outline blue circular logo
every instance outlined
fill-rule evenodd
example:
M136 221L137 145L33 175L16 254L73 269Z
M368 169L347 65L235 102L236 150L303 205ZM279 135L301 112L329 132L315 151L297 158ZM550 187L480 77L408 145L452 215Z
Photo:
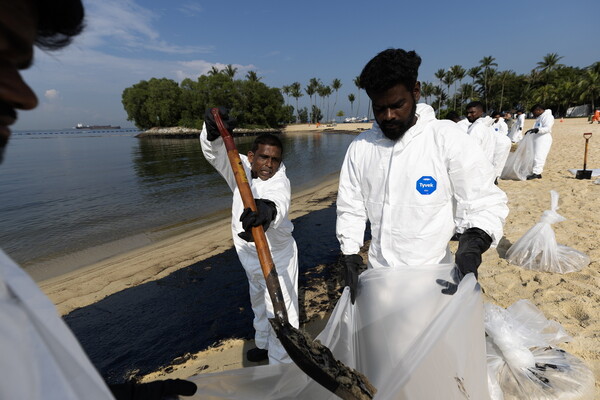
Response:
M419 193L423 195L428 195L432 193L436 190L437 186L437 182L436 181L433 177L429 176L424 176L417 180L416 184L416 188Z

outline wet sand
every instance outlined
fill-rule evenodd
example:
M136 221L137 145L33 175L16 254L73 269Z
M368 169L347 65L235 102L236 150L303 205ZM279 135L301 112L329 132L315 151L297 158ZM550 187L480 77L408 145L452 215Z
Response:
M252 345L251 312L247 298L247 284L232 247L228 218L41 283L42 288L56 304L100 370L111 379L119 380L123 375L141 377L145 380L168 377L187 377L195 374L256 365L245 361L243 355ZM556 120L553 132L554 141L541 181L500 181L499 186L508 194L510 211L505 227L505 236L498 247L485 253L479 276L486 300L505 307L520 299L530 299L547 317L560 323L574 339L562 348L584 360L600 382L600 249L600 187L591 180L576 180L568 169L582 169L584 142L582 132L593 132L588 155L588 168L600 168L600 124L591 125L584 119ZM295 236L301 255L300 301L303 321L313 337L320 331L337 298L339 288L335 280L338 249L334 234L337 181L336 177L293 196L291 217L295 224ZM550 209L550 190L556 190L560 196L558 213L567 219L553 226L558 243L577 249L590 256L591 264L578 273L556 274L529 271L509 264L503 257L507 249L538 221L544 210ZM526 130L534 124L530 118L525 124ZM205 317L216 313L220 318ZM352 124L339 124L334 128Z

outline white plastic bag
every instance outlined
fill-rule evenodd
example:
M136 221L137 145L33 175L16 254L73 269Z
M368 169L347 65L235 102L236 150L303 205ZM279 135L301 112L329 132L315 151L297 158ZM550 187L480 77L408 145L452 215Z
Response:
M558 223L566 219L557 213L559 196L557 192L552 190L551 192L551 209L545 211L539 221L509 248L505 257L510 263L531 270L550 272L565 273L579 271L590 263L589 257L585 254L572 248L557 243L551 224Z
M594 398L595 386L595 379L592 372L583 361L555 346L572 339L557 322L548 320L544 316L533 304L526 300L521 300L505 309L490 303L485 303L485 326L487 335L488 379L492 400L590 400Z
M534 158L534 150L533 135L527 133L519 143L517 148L514 152L510 152L506 161L500 177L504 180L525 180L528 175L532 174Z
M352 306L347 288L338 302L325 328L317 338L332 351L336 358L366 375L378 390L374 399L482 399L489 399L487 384L483 307L479 286L472 274L465 276L454 295L443 295L436 279L451 280L452 263L425 266L371 269L360 275L356 302ZM199 387L194 399L307 399L314 400L338 398L311 380L293 364L253 367L196 376L191 378Z

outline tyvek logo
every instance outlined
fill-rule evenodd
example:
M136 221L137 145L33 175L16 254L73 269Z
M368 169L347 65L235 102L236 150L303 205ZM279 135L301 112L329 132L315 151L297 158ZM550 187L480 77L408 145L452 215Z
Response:
M436 181L433 177L429 176L424 176L417 180L416 185L416 189L420 194L424 195L428 195L432 193L436 190L437 186L437 182Z

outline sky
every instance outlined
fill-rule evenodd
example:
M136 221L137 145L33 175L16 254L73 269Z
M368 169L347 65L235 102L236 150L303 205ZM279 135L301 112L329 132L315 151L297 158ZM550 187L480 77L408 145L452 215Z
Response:
M500 70L511 70L520 74L529 73L546 54L555 53L563 57L560 62L568 66L586 67L600 60L598 10L598 0L493 1L414 1L386 0L378 1L332 0L316 1L254 0L205 1L195 0L84 0L86 11L86 29L67 49L51 52L36 50L34 65L22 74L38 96L40 103L36 110L21 112L13 130L39 130L72 128L78 123L134 127L120 103L123 90L143 80L165 77L180 82L185 78L195 79L215 66L221 69L231 63L237 70L236 78L244 78L249 70L255 71L265 84L279 88L297 81L304 88L312 76L329 85L336 78L343 82L336 101L335 94L330 97L331 113L341 110L347 115L367 116L368 99L363 90L359 93L353 82L367 62L379 52L391 47L416 51L423 59L419 75L421 81L436 82L434 71L460 65L467 69L477 65L483 57L493 56ZM299 101L301 108L310 105L306 93ZM347 97L351 92L357 97L352 107Z

